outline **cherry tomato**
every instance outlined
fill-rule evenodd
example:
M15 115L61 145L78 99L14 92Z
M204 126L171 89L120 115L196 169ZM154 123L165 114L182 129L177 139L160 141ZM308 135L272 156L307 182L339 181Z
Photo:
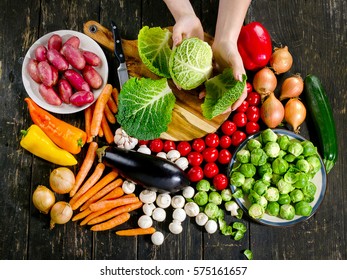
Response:
M246 98L247 103L248 102L250 106L253 105L257 106L259 105L261 101L261 97L260 94L254 91L253 91L249 93L248 94Z
M204 167L203 172L205 176L205 177L209 178L213 178L215 176L219 173L219 169L216 163L212 162L207 163Z
M221 129L224 134L229 136L233 134L236 130L237 128L235 123L229 120L227 120L221 125Z
M252 93L253 87L251 83L247 81L246 84L247 93L248 95L251 91Z
M197 182L203 179L204 175L203 169L199 166L194 166L188 171L187 175L190 181L193 182Z
M187 158L190 165L194 166L198 166L202 163L203 159L203 155L200 153L195 151L191 151L193 152L188 153Z
M246 129L245 129L247 134L250 135L255 133L259 131L260 129L260 127L258 123L254 122L248 122L246 125Z
M221 190L225 189L228 185L228 180L227 176L221 173L220 173L213 177L213 185L217 190Z
M190 143L186 141L182 141L180 142L179 142L177 146L177 150L180 152L181 156L187 156L191 150L192 149L190 144L188 144Z
M150 141L148 140L139 140L138 143L139 146L144 145L146 145L147 146Z
M176 149L176 145L174 141L168 140L167 139L164 143L163 148L164 152L166 152L166 153L170 151L171 150L172 150Z
M254 105L251 106L250 105L246 111L246 116L248 121L253 122L257 122L259 120L260 116L260 111L259 107L258 107Z
M204 140L200 138L196 139L195 139L192 144L192 149L198 152L202 152L204 150L206 145L205 144Z
M246 125L247 121L247 117L245 113L241 112L237 112L233 117L233 121L236 125L238 127L242 127Z
M230 136L226 135L222 135L224 136L220 137L220 147L225 149L229 147L230 147L231 143L231 139Z
M232 155L230 151L226 149L223 149L219 151L218 160L219 163L224 164L228 164L230 161L232 157Z
M208 134L205 138L205 144L209 147L214 147L214 148L218 147L219 143L219 136L215 133L212 133Z
M241 131L237 130L238 131L235 131L231 137L232 141L232 145L234 146L238 146L240 144L245 140L247 136L245 135L247 134Z
M162 151L164 146L163 142L162 140L158 138L159 139L155 139L151 141L150 140L149 146L150 150L155 153L158 153Z
M208 162L213 162L217 160L218 158L218 150L216 148L212 147L207 147L203 152L202 150L202 155L205 161Z
M246 112L246 111L249 106L248 102L245 100L241 103L241 105L235 110L238 112Z

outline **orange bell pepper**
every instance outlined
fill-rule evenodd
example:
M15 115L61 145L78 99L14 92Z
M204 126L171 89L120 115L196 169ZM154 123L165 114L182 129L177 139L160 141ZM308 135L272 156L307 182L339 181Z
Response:
M38 106L32 99L28 97L24 99L28 106L29 112L33 122L40 127L55 144L61 148L73 154L78 154L83 146L86 142L87 137L86 132L53 116L45 110Z

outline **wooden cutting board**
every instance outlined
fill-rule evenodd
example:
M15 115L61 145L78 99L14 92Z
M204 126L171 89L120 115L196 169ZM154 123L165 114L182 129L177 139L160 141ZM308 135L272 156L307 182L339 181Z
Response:
M231 113L224 113L210 120L206 119L202 114L201 105L204 101L198 97L200 92L197 89L188 91L180 90L173 84L172 80L168 80L169 84L176 98L176 102L173 110L172 121L169 125L167 131L161 134L160 138L168 140L179 141L189 141L198 138L204 137L206 134L215 132L228 117ZM158 79L159 77L153 73L143 64L138 52L137 44L137 40L130 40L122 39L123 50L125 55L129 76L134 77L145 77L154 79ZM114 48L113 36L111 31L97 22L95 21L89 21L84 24L84 33L106 48L113 52ZM213 40L213 38L207 34L205 34L205 41L211 44Z

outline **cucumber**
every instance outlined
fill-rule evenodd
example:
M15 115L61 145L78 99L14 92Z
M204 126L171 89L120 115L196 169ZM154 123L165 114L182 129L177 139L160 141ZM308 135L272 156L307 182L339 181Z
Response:
M311 74L310 74L305 77L304 84L304 96L306 103L307 108L310 113L315 129L317 133L319 143L318 147L324 163L327 173L329 173L335 164L337 160L338 152L338 144L335 123L331 106L327 97L325 90L320 81L319 78Z

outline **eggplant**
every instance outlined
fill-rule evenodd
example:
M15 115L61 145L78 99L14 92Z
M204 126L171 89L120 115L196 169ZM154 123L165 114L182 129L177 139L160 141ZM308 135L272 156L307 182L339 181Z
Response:
M97 153L100 162L104 163L105 165L116 169L123 177L143 186L143 187L161 192L165 192L174 193L179 191L190 184L190 182L185 172L175 164L170 161L153 155L149 155L134 151L135 150L128 150L112 146L105 146L98 149Z

